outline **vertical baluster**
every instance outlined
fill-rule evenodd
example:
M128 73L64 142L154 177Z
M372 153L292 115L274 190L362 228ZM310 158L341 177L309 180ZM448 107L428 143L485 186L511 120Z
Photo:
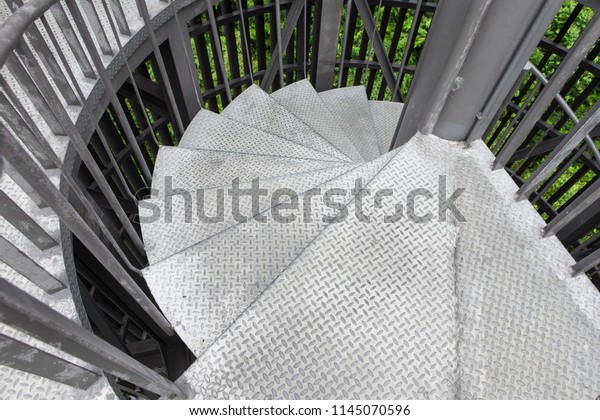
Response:
M80 105L71 87L65 78L61 69L52 58L52 54L45 42L41 33L35 24L32 24L27 31L31 45L38 55L41 61L44 65L48 73L56 85L58 90L69 105ZM6 3L13 12L23 5L22 0L5 0Z
M151 21L146 4L144 0L136 0L139 5L145 25L148 30L149 37L153 46L154 56L157 62L159 71L162 77L164 87L166 91L169 103L174 114L175 119L175 123L180 133L183 133L185 129L183 124L169 79L169 75L167 74L164 62L156 36Z
M95 79L95 74L76 33L61 4L58 2L49 9L61 30L83 74L88 78Z
M68 354L114 376L169 398L177 397L186 398L185 392L172 382L85 329L73 321L65 317L4 280L0 278L0 308L3 315L3 322L55 347Z
M338 80L338 88L342 87L343 74L345 69L344 67L345 61L345 52L347 48L349 28L350 26L350 17L352 9L352 5L353 1L349 0L347 2L345 20L343 33L342 50L340 61Z
M108 38L101 23L96 9L92 1L93 0L80 0L82 8L85 14L96 39L103 54L112 56L113 52ZM73 9L70 2L67 2L68 7L76 21L77 21L73 13ZM79 30L82 35L84 31L88 31L86 26L83 30L80 25ZM77 13L80 14L78 6L77 8ZM88 53L91 47L87 46Z
M275 18L277 25L276 37L277 39L278 62L279 68L279 75L280 87L285 86L284 76L283 55L283 51L281 31L281 11L280 0L275 0Z
M401 92L402 81L403 81L405 72L404 72L406 64L410 56L411 51L411 47L414 43L415 36L418 32L417 30L420 19L420 13L422 5L422 0L417 0L417 4L416 4L412 22L411 27L408 34L404 52L401 60L400 67L397 78L396 84L392 93L392 101L396 101L396 99L403 102L403 98Z
M22 43L16 50L23 59L28 68L30 68L37 82L36 91L39 87L38 95L47 99L53 109L55 109L60 116L60 123L63 130L67 134L96 181L113 206L113 209L120 221L127 230L139 251L143 253L144 246L127 216L119 204L116 197L90 153L85 142L58 98L52 87L39 67L31 51ZM135 145L139 147L132 132L131 136L134 140ZM142 167L143 161L138 163Z
M34 261L2 236L0 236L0 260L12 268L48 294L53 294L66 288L64 284L41 267Z
M250 76L251 83L254 83L253 66L250 47L248 40L249 36L249 23L244 17L244 8L247 7L247 2L243 1L239 3L240 20L242 35L242 42L243 53L246 59L245 67Z
M0 76L0 85L8 95L11 95L13 106L4 93L0 91L0 115L11 128L23 143L45 169L51 169L55 167L53 163L39 143L39 139L43 139L43 135L22 106L12 91L7 85L3 77ZM14 109L19 106L19 109Z
M47 250L58 245L56 241L34 220L16 203L7 195L4 191L0 190L0 215L40 250Z
M541 165L520 189L517 195L517 199L522 199L528 196L551 172L555 170L556 166L568 156L573 150L589 133L592 129L600 123L600 99L588 112L582 120L577 123L574 127L544 161Z
M65 135L65 131L59 122L58 114L63 107L59 100L55 106L51 106L48 102L47 98L39 94L33 79L21 62L13 53L8 58L6 62L6 66L10 71L12 75L19 83L21 87L40 114L52 132L57 135ZM45 74L41 76L45 79Z
M0 145L3 157L27 179L45 201L54 211L71 232L78 237L91 253L97 256L104 266L125 290L157 324L167 335L174 335L173 328L124 268L67 200L46 176L42 169L33 161L22 147L4 126L0 123ZM4 323L7 318L3 318Z
M120 104L114 87L104 67L102 60L88 31L80 11L75 0L67 0L67 5L80 32L100 78L105 88L118 120L121 124L126 138L130 145L147 186L151 184L152 176L150 170L146 164L141 150L134 134L126 119L124 111Z
M129 36L132 35L125 15L120 0L110 0L111 9L113 13L118 27L121 34ZM107 9L106 13L109 20L112 18Z
M212 38L217 56L218 62L220 68L220 72L223 82L225 89L226 97L229 104L232 100L231 92L227 73L225 67L222 48L220 40L220 37L215 18L213 7L210 0L206 0L208 15L212 34ZM225 107L228 104L224 104Z
M549 104L553 101L563 85L570 77L589 50L597 41L600 36L600 12L596 12L586 27L553 74L548 83L541 92L533 105L529 110L524 118L517 127L497 157L492 169L498 169L504 167L512 155L521 145L527 135L535 125L542 115Z

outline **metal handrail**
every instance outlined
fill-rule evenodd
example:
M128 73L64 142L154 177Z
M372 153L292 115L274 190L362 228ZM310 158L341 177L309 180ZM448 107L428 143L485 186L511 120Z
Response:
M565 113L574 124L578 124L579 120L575 113L572 109L568 104L560 92L556 94L555 98L560 107L562 108ZM544 85L548 84L548 80L538 68L534 64L529 61L523 70L528 70ZM586 134L584 138L598 165L600 168L600 152L594 141L589 134Z
M22 40L25 33L30 26L52 6L60 0L30 0L14 12L0 27L0 68L2 68L10 55Z

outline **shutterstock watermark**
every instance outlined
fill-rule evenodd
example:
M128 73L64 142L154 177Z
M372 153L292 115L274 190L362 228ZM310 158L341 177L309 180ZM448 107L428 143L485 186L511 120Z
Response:
M175 217L182 218L184 223L204 223L209 224L220 223L232 219L240 224L253 220L261 224L271 221L278 223L290 223L300 220L305 223L313 222L319 218L326 223L343 223L353 213L357 220L363 223L382 221L386 223L394 223L405 218L416 223L426 223L434 220L444 222L449 221L448 214L452 215L454 221L466 222L456 203L465 190L459 187L448 193L446 175L439 175L437 189L417 188L402 192L390 188L380 189L372 189L367 186L362 178L355 179L353 188L325 188L317 187L301 191L297 191L292 188L280 187L272 190L261 185L259 178L242 184L238 178L234 179L230 186L218 188L200 189L193 191L181 188L173 188L173 181L171 177L165 177L164 188L161 194L155 189L150 190L154 200L144 200L139 203L140 211L139 222L145 224L153 223L159 221L171 223ZM184 210L174 215L174 200L178 200L178 208Z

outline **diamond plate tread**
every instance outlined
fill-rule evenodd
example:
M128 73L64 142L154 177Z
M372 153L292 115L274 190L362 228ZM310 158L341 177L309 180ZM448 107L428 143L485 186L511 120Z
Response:
M345 132L338 124L337 119L331 114L318 94L311 84L306 78L277 90L270 95L289 111L305 123L337 149L356 162L362 162L364 159Z
M275 223L269 212L267 223L261 223L254 219L236 226L145 269L144 275L153 295L182 339L196 355L202 354L210 344L222 334L225 330L259 295L270 282L282 272L326 225L322 217L335 215L335 211L325 206L320 199L313 198L311 218L306 220L301 216L288 223ZM362 177L367 183L389 160L394 154L389 154L324 184L322 189L344 188L345 195L336 196L335 201L339 203L349 202L356 177Z
M159 151L155 165L152 184L153 196L162 196L165 189L165 180L170 176L173 188L180 188L190 191L195 191L201 188L208 188L229 185L233 179L239 178L241 182L251 180L255 178L267 178L322 169L345 164L339 161L334 162L326 161L234 153L176 147L162 146Z
M339 161L341 160L319 151L238 122L207 110L201 110L194 118L186 130L179 144L180 147L195 149L204 149L258 154L282 157L291 157L330 161Z
M372 200L365 200L363 208L372 223L364 223L350 210L348 219L328 226L323 232L186 372L181 381L194 387L196 398L267 399L435 399L453 398L456 392L457 361L456 344L457 329L454 272L454 251L457 229L453 223L415 223L404 217L393 223L383 223L383 217L396 202L398 198L381 208L375 207ZM443 165L431 165L425 152L433 150L427 144L408 143L367 187L373 192L389 189L402 200L413 188L437 188L437 176L446 172ZM431 202L422 211L437 211L436 203Z
M381 153L385 153L390 150L397 125L401 116L404 105L403 103L384 101L369 101L370 108L372 114L377 135L379 141L378 146Z
M457 159L456 170L461 181L467 185L464 201L469 204L461 207L468 222L461 225L457 247L457 288L460 299L459 317L461 328L459 344L461 364L460 397L494 399L596 399L600 393L600 296L585 276L571 277L568 267L574 262L567 262L561 270L557 266L567 252L557 239L541 239L541 232L544 222L528 202L515 203L513 199L518 188L505 171L491 171L492 155L481 141Z
M191 246L209 238L228 228L239 223L233 216L232 201L228 192L231 188L231 184L219 188L193 192L189 198L178 195L170 197L168 204L164 197L144 200L144 204L140 206L140 215L142 233L149 262L155 264ZM361 164L352 164L286 176L266 179L260 179L260 188L267 190L268 194L261 195L256 205L251 195L242 195L239 200L239 214L245 217L251 217L273 207L272 194L279 189L290 189L298 194L303 193L345 173ZM239 184L239 189L248 190L252 187L252 181ZM151 217L156 214L162 215L158 220L143 222L146 216ZM222 216L222 221L207 221L202 215L209 217ZM284 196L282 202L290 202L289 196ZM153 209L147 212L143 209Z
M340 160L351 161L348 157L331 145L311 128L287 110L268 94L256 85L252 84L230 104L223 110L222 115L261 130L306 146L324 153Z
M327 108L337 121L337 124L343 129L363 158L368 161L377 158L381 154L379 150L377 134L375 128L368 99L364 86L353 86L320 92L319 95L325 104Z

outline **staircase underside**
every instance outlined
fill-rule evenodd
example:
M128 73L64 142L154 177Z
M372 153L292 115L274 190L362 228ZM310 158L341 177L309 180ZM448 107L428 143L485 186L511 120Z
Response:
M600 296L586 276L571 276L572 259L557 238L541 238L542 220L529 202L514 202L515 185L505 171L491 171L493 156L480 140L471 147L419 134L401 148L388 153L402 104L370 102L361 87L339 89L317 94L305 80L268 95L256 87L248 89L220 115L202 110L191 124L178 148L162 147L154 174L155 195L140 207L142 218L151 206L166 212L167 176L175 187L193 192L189 198L172 195L172 218L143 222L143 234L151 265L145 271L146 280L162 310L198 359L180 380L192 387L197 398L369 399L522 398L596 398L600 392ZM301 216L285 222L273 220L271 196L262 197L254 204L249 196L240 198L241 213L250 216L245 224L234 219L227 190L237 177L241 188L249 188L256 177L270 193L281 187L296 191L297 197L283 196L283 204L311 202L311 220ZM197 214L199 188L204 191L204 207L208 216L218 213L219 189L224 193L223 221L204 224ZM439 203L458 189L465 189L455 204L463 217L440 208ZM314 188L336 190L337 211L313 195ZM417 195L414 214L410 216L410 195ZM344 221L323 219L346 211ZM431 220L418 218L431 213Z

